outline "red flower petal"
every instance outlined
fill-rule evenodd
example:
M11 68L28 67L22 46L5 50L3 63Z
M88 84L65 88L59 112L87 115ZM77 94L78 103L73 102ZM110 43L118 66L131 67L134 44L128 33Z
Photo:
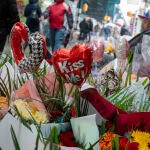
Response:
M127 150L138 150L139 143L135 142L132 142L128 144Z
M59 137L60 141L61 142L63 146L74 147L76 146L74 136L72 131L68 131L60 133Z

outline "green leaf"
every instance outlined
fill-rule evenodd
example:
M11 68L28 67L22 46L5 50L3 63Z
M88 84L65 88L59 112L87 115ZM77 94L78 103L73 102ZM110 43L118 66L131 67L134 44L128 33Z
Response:
M69 91L68 96L70 96L72 92L75 87L76 86L72 85Z
M131 111L130 108L132 105L133 101L135 97L135 92L133 91L134 92L129 92L129 88L124 88L122 89L108 97L107 100L109 101L119 108L125 111Z
M100 128L99 133L101 135L102 135L106 132L106 128L105 124L107 124L103 121L99 127Z
M16 150L21 150L17 139L16 135L12 126L12 124L10 128L12 138L13 140L14 146Z
M9 96L12 92L12 85L11 81L10 74L8 67L6 65L7 71L8 80L9 88Z
M4 66L7 61L8 57L8 55L6 55L6 56L3 60L2 55L0 55L0 60L1 58L2 62L0 62L0 68Z
M113 150L119 150L119 136L117 134L113 140L112 147Z
M6 95L3 95L9 99L10 99L10 94L6 85L3 79L0 77L0 91L1 91Z
M51 138L53 142L53 143L58 144L59 144L58 134L58 130L57 127L53 126L55 127L52 127L51 132Z
M131 70L132 64L131 62L128 66L126 80L125 81L125 85L123 86L127 87L129 81L129 85L131 85Z
M86 150L94 150L94 146L98 143L99 143L100 138L99 140L92 144L90 144L90 147Z
M46 150L48 144L52 145L50 144L52 144L51 141L51 135L50 133L47 139L46 138L46 143L44 145L44 150ZM51 129L52 128L48 129L51 130Z
M49 145L49 150L59 150L59 145L58 147L59 142L58 135L58 131L57 127L53 126L55 127L53 127L49 130L51 131L48 137L48 139L46 139L46 142L44 146L44 150L48 149L47 148L48 143Z
M132 62L133 58L134 51L130 50L130 51L129 55L127 59L129 64Z
M143 86L147 86L146 85L149 79L147 77L142 83Z
M16 106L13 106L16 113L19 118L21 123L31 131L32 131L30 125L22 116Z
M17 76L20 86L24 85L23 84L19 76L17 74Z
M37 134L36 141L34 150L38 150L38 147L40 139L40 131L38 129Z

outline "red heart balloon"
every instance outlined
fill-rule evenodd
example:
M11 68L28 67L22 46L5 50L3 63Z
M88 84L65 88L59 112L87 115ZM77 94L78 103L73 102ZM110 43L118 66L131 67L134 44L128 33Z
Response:
M53 65L55 69L62 78L67 82L69 82L79 86L83 83L89 74L91 70L92 62L92 49L88 46L84 44L79 44L77 45L76 45L70 49L68 49L62 48L55 51L52 57L52 59Z
M45 57L47 49L46 48L46 42L44 38L41 34L37 33L30 34L29 29L26 24L25 24L21 22L18 22L14 24L12 29L11 32L11 46L13 54L15 61L18 66L20 72L23 73L27 72L31 72L39 67L39 66ZM28 57L25 57L23 51L22 52L23 44L22 46L24 40L25 43L28 43L31 53L30 54Z

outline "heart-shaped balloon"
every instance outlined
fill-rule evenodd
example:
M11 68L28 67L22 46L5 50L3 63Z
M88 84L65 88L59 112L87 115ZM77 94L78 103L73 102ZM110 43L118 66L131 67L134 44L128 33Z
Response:
M93 61L96 62L100 61L103 57L104 53L104 42L99 39L95 39L91 41L91 46L93 50Z
M55 51L52 57L52 61L55 69L62 78L67 82L72 83L76 85L81 86L84 81L85 81L91 70L92 64L92 49L88 46L84 44L78 44L76 45L70 49L68 49L62 48Z
M44 38L41 34L37 33L30 34L29 30L26 24L25 24L21 22L18 22L14 24L13 27L11 31L11 46L13 54L15 61L18 66L20 72L23 73L27 72L31 72L36 69L38 68L42 61L45 57L46 53L46 42ZM30 53L30 54L28 57L24 56L23 50L22 49L24 45L23 46L23 41L27 44L29 45Z

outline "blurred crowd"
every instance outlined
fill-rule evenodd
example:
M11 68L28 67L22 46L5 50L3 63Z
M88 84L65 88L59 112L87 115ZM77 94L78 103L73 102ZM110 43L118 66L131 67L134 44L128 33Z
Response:
M79 23L78 27L80 28L77 30L74 29L75 20L70 7L69 3L66 3L65 0L54 0L54 3L48 6L47 7L43 12L38 2L38 0L29 0L29 2L25 7L24 11L24 15L26 18L25 24L26 23L29 29L31 34L38 32L43 35L44 35L46 40L47 48L52 53L56 50L62 47L67 47L67 46L70 42L69 38L73 38L76 37L71 35L77 34L77 36L76 40L79 42L83 42L90 43L93 37L97 37L101 38L105 41L109 41L110 43L114 43L114 40L116 40L121 36L125 36L129 41L132 37L132 36L129 30L129 28L126 24L120 25L116 24L111 21L101 22L96 21L92 18L88 16L83 18L82 19ZM20 21L19 15L18 12L16 0L1 0L0 3L0 19L1 21L0 25L1 29L0 34L0 51L2 52L3 51L7 36L9 35L12 27L13 27L14 23ZM143 19L143 23L142 25L143 31L147 30L148 27L149 29L149 21L148 17Z

